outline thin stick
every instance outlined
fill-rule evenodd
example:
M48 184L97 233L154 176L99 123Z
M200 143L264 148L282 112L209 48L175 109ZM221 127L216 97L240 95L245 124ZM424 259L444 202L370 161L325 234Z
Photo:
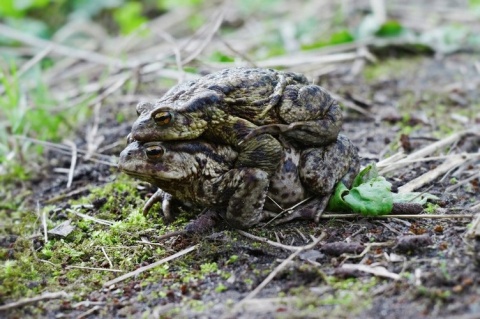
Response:
M389 271L384 267L383 266L375 267L359 264L343 264L341 268L343 269L352 270L356 270L364 272L369 273L376 276L389 278L397 281L402 279L402 277L398 274Z
M163 248L170 252L174 252L174 250L170 248L165 246L164 244L153 242L151 242L147 240L141 241L134 241L137 243L147 245L162 247ZM185 232L186 234L186 231Z
M439 176L456 167L466 162L467 160L472 159L477 157L480 158L480 153L476 153L472 154L459 154L454 156L449 160L438 166L434 169L414 179L409 182L398 188L398 193L406 193L411 192L416 189L434 180Z
M213 37L216 33L220 27L224 19L226 8L222 8L218 14L218 15L214 20L213 27L209 28L207 36L203 36L204 40L196 49L194 52L193 52L186 58L182 61L182 65L184 65L190 62L196 58L207 46L211 41Z
M480 203L479 203L475 205L470 207L471 208L467 208L472 211L480 210Z
M24 64L22 66L18 72L17 75L18 79L46 56L52 51L53 47L51 46L47 46L47 47L38 53L31 59Z
M107 97L115 92L119 89L133 76L133 72L126 72L122 74L122 75L119 79L107 87L103 87L104 90L99 94L90 102L89 101L88 106L94 105L101 102Z
M67 211L75 214L85 219L91 220L97 223L108 226L111 226L115 223L110 221L96 218L90 216L76 211L71 209L67 209Z
M74 318L78 319L82 319L88 316L96 311L100 309L100 306L96 305L94 307L82 313L76 317Z
M337 101L346 107L347 107L361 114L366 116L366 117L371 119L375 119L374 115L370 112L360 107L354 103L334 93L330 92L330 95Z
M263 242L275 247L292 251L296 251L300 250L304 247L302 246L296 246L286 245L276 242L268 240L267 238L256 236L250 233L240 230L235 230L241 235L254 240L261 242Z
M47 221L47 217L46 215L47 213L45 209L42 213L42 221L44 236L44 242L45 244L48 242L48 238ZM37 203L37 210L39 213L40 209L40 205L38 201Z
M146 266L139 268L136 270L121 276L109 281L104 283L103 286L106 287L116 284L131 277L136 276L143 272L147 271L160 265L180 257L184 255L189 253L194 250L199 246L195 245L178 252L175 254L165 258Z
M78 194L91 189L92 187L91 185L87 185L83 187L82 187L68 193L59 195L50 199L43 201L44 204L51 204L56 202Z
M25 140L30 141L34 143L46 146L58 151L63 151L67 154L70 154L71 150L71 147L64 145L40 140L28 137L27 136L15 135L14 138L22 139ZM94 154L90 154L106 160L111 159L113 159L113 156L105 155L98 153L92 153ZM87 154L88 152L87 150L77 149L77 152L81 154ZM112 164L114 163L105 162L105 164L112 166L118 166L114 164Z
M159 30L157 34L163 39L171 45L174 53L176 65L178 69L179 73L178 83L180 83L184 81L185 76L185 72L183 68L182 61L181 52L179 46L174 37L170 34L164 31Z
M326 237L326 233L324 231L320 236L316 238L313 242L308 245L303 246L299 249L293 253L273 270L258 286L243 299L234 307L232 311L234 312L248 300L253 298L284 268L288 265L287 264L302 252L306 250L313 249L322 239Z
M66 269L81 269L92 270L101 271L118 272L125 272L125 271L117 269L101 268L93 267L79 266L75 266L71 265L73 266L67 266Z
M104 248L105 247L101 247L101 249L103 253L109 264L110 268L113 268L113 264L111 260L107 254Z
M445 138L434 143L430 144L423 148L419 150L412 153L403 159L404 164L409 161L414 159L423 158L446 146L451 144L457 141L467 135L471 134L475 134L474 129L459 132L451 135ZM392 165L379 170L379 173L382 174L396 169L405 165L394 163ZM379 162L381 163L386 160Z
M282 211L278 213L275 217L271 219L266 223L262 226L262 228L266 226L267 226L273 222L278 218L282 216L284 213L292 210L311 199L313 197L309 197L286 209L285 209L282 207L272 199L273 198L268 197L273 203L281 209L282 209Z
M88 127L87 132L85 138L87 142L87 152L84 159L89 159L93 153L98 149L99 145L104 141L104 136L97 136L100 119L100 114L101 102L94 104L93 111L94 116L93 117L93 125Z
M453 185L446 188L446 193L449 193L458 188L462 186L479 177L480 177L480 172L477 172L477 173L461 181L460 181Z
M186 235L188 232L185 230L176 230L178 231L173 231L165 234L155 239L159 241L162 240L167 239L178 235L178 236L182 235ZM151 244L155 245L155 243L148 243ZM145 244L147 242L141 242Z
M470 219L473 218L473 215L461 214L447 214L441 215L437 214L409 215L390 215L368 216L364 216L357 214L325 214L321 216L322 219L335 218L345 219L352 218L363 218L380 219L391 218L408 219L406 218L413 219L440 219L444 218L459 219L466 218Z
M20 307L33 303L40 301L52 299L67 298L69 299L72 296L64 291L60 291L58 292L51 292L43 293L42 295L33 297L31 298L26 298L18 300L18 301L3 305L0 306L0 311L3 311L8 310L14 308Z
M69 170L68 177L67 188L70 188L73 181L73 178L77 160L77 148L75 143L69 140L67 140L66 139L65 144L71 147L72 156L71 161L70 169Z

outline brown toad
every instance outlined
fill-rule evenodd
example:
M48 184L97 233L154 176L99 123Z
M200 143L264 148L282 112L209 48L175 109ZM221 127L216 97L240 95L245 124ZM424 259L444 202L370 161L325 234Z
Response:
M294 143L303 147L323 146L335 142L342 125L342 114L337 102L321 86L311 85L303 75L295 73L256 68L233 68L210 74L193 81L180 84L173 88L154 104L142 103L137 106L139 117L132 127L132 139L142 142L182 140L189 140L201 137L207 141L229 145L239 153L236 167L252 167L259 168L271 174L275 171L283 155L282 145L269 133L280 133Z
M234 168L238 153L229 146L218 145L199 140L178 142L150 142L143 144L133 140L120 155L119 168L129 175L147 181L160 188L158 200L167 192L174 198L218 211L231 226L238 228L248 228L276 215L283 208L288 208L312 196L317 199L305 209L300 209L286 216L282 216L277 222L284 222L297 217L318 219L325 208L337 182L341 180L349 187L359 169L359 161L356 149L345 136L339 135L336 142L324 147L306 149L299 151L284 142L281 164L270 177L262 170L254 167ZM164 211L167 217L169 212Z

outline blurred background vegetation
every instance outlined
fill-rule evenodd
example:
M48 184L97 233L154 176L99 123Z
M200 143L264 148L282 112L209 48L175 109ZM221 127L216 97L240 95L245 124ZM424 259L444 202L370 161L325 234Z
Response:
M153 98L176 82L193 77L199 73L232 66L247 65L293 69L313 77L326 73L338 63L360 59L374 61L370 51L395 46L397 53L448 54L462 50L478 50L480 43L478 24L480 13L480 0L458 1L435 1L435 5L413 1L358 1L350 0L336 1L306 0L300 1L268 0L264 1L152 0L139 1L123 0L1 0L0 6L0 175L2 180L25 179L34 170L43 146L39 141L60 142L77 130L79 125L95 113L95 105L105 103L134 105L141 98ZM113 115L118 124L125 120L125 115L120 111Z

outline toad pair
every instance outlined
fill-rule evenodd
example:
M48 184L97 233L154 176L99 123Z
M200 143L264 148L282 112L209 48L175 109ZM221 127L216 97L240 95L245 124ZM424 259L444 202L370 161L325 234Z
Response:
M194 81L183 83L173 88L154 104L142 103L137 106L138 120L134 123L127 148L121 153L119 166L125 173L150 182L161 189L145 207L150 207L152 202L164 199L164 213L168 218L168 198L172 197L206 207L218 212L232 227L247 228L273 216L281 207L287 208L311 196L316 197L312 204L280 219L284 221L297 217L318 219L320 213L324 210L336 183L341 180L349 186L359 169L359 162L356 149L347 138L339 134L342 122L341 111L336 101L321 87L309 84L303 75L266 69L234 68L211 74Z

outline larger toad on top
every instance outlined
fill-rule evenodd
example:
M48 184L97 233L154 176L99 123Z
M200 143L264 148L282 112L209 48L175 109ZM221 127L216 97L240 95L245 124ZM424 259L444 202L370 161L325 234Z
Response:
M295 144L313 147L327 145L336 141L342 122L342 115L337 102L321 87L309 84L304 76L296 73L254 68L233 68L210 74L195 81L185 82L173 88L154 104L144 103L137 105L139 116L132 129L132 138L140 142L183 140L189 140L201 137L209 141L232 146L239 154L235 167L254 167L259 168L272 175L282 159L282 146L270 133L280 133Z

